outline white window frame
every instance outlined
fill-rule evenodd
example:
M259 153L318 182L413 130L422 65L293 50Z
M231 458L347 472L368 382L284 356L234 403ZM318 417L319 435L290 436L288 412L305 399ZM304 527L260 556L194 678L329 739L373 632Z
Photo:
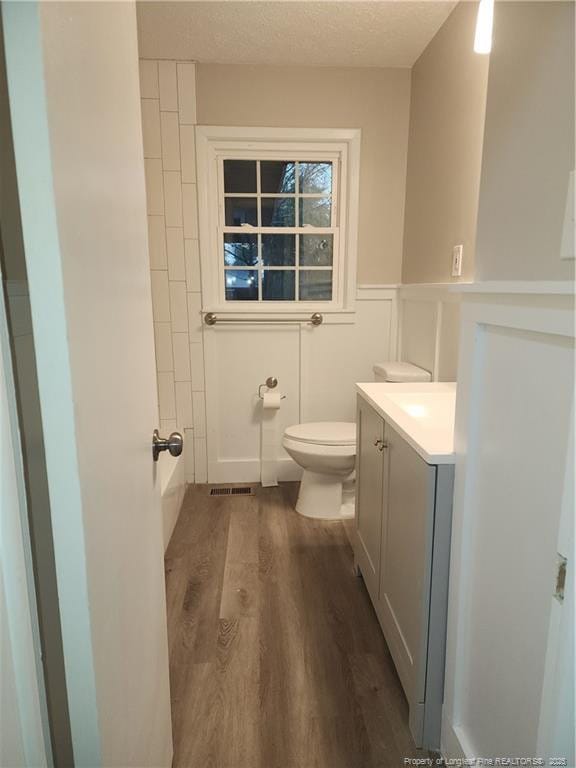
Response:
M233 314L277 317L320 312L324 314L353 312L356 290L357 241L358 223L360 140L360 129L293 129L196 126L196 141L200 247L202 279L203 311ZM334 167L332 198L333 215L332 224L338 222L337 232L334 227L327 229L311 228L309 233L334 232L334 255L332 269L332 300L304 301L225 301L223 248L221 244L224 194L221 186L223 159L242 158L249 153L261 159L332 161ZM278 232L293 233L295 228L278 228ZM250 234L247 227L242 233Z

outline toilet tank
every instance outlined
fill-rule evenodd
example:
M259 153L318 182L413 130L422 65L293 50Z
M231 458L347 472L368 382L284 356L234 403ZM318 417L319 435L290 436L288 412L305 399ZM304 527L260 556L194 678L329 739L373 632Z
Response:
M374 375L377 382L430 382L432 379L430 372L417 366L407 362L401 362L390 361L375 364L373 368Z

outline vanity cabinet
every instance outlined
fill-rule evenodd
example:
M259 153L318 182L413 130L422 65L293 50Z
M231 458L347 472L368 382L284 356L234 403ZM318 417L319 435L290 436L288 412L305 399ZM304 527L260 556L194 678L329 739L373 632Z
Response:
M382 513L385 464L383 460L384 430L384 421L378 413L361 399L359 399L357 417L357 444L356 550L355 555L367 588L373 601L377 599L379 592L381 548Z
M390 423L359 395L357 414L357 483L355 561L357 571L364 579L406 695L410 710L410 727L416 746L439 749L444 667L450 536L453 484L453 464L428 464Z

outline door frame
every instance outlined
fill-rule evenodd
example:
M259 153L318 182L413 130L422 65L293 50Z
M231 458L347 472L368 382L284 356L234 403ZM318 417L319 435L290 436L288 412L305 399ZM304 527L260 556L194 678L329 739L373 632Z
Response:
M6 4L2 7L10 107L45 448L62 641L75 765L171 765L172 758L167 634L159 478L152 457L152 433L158 422L142 138L135 3L58 5L31 2Z
M62 635L74 756L79 764L100 765L100 741L92 644L79 471L63 280L62 271L52 266L60 261L60 246L53 185L52 164L44 74L41 10L36 2L3 4L2 9L6 64L24 246L27 266L32 320L34 332L47 466ZM46 401L47 393L59 393L59 397Z
M53 766L48 711L42 661L42 654L27 508L24 472L10 343L4 291L0 289L0 411L4 428L1 433L2 453L2 482L0 488L0 599L5 603L7 615L7 632L10 643L8 651L12 657L16 698L14 715L19 723L25 765ZM2 656L7 648L1 648Z

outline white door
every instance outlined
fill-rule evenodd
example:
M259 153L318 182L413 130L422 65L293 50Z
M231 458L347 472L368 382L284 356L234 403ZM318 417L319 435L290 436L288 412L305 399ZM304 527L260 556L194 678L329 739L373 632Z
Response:
M75 763L82 766L169 766L172 756L160 500L151 450L152 430L158 425L146 219L146 201L140 113L135 5L131 3L30 3L5 3L2 8L10 105L44 433L61 621Z

